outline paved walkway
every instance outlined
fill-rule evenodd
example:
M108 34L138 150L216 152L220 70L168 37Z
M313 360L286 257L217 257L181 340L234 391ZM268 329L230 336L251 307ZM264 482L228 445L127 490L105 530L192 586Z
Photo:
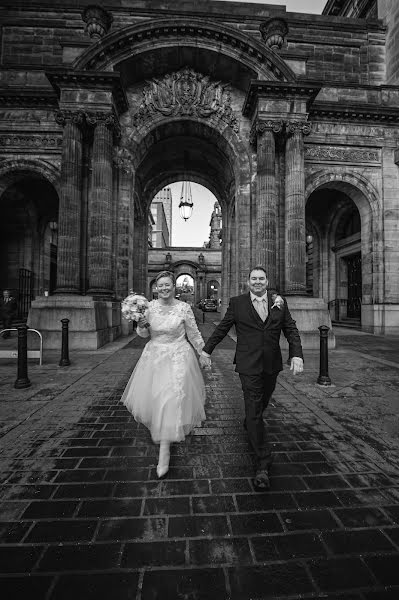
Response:
M0 364L0 406L3 424L0 451L0 544L1 596L7 600L92 600L244 600L277 599L394 600L399 599L399 340L338 331L338 347L330 353L330 375L334 386L326 388L317 387L318 353L306 353L304 376L293 378L287 367L282 374L266 419L275 454L269 493L255 492L251 484L252 462L242 424L243 410L239 379L232 369L234 342L228 338L214 351L213 370L207 376L207 422L183 443L173 445L169 477L161 482L156 479L156 451L146 430L136 424L118 401L132 368L141 353L142 339L124 340L93 353L71 353L72 366L60 369L57 354L47 353L42 369L30 363L31 388L13 390L17 366L11 361ZM201 327L206 338L211 332L213 315Z

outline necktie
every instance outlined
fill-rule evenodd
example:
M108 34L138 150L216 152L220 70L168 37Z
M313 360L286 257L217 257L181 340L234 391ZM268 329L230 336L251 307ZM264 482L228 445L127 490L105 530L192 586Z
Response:
M256 298L255 301L255 308L263 322L266 320L267 316L267 309L266 304L264 299L260 298Z

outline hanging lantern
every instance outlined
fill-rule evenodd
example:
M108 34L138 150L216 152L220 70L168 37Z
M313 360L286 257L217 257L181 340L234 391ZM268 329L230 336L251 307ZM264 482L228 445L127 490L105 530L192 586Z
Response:
M193 209L193 205L191 189L191 185L189 181L183 181L179 206L179 212L182 219L186 221L192 216Z

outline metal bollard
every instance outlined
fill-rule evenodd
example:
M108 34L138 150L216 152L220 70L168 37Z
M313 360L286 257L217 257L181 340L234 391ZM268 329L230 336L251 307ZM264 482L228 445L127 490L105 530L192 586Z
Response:
M320 369L319 376L316 382L320 385L327 386L331 386L331 380L328 373L328 332L330 328L327 326L323 325L318 328L320 332Z
M62 327L62 337L61 358L58 366L68 366L71 364L69 358L69 353L68 330L69 319L65 318L61 319Z
M203 315L202 322L204 325L205 321L205 312L203 309Z
M14 384L14 388L21 389L31 386L31 383L28 377L27 335L28 328L25 324L17 327L18 335L18 341L17 378Z

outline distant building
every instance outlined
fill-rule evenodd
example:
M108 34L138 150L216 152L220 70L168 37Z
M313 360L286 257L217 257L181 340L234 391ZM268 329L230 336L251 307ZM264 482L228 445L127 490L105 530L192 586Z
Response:
M220 248L221 242L222 220L222 213L221 208L218 202L215 202L213 211L211 215L210 226L210 234L208 247L216 249Z
M152 230L152 247L157 248L163 248L171 245L172 223L172 196L171 189L167 187L158 192L151 204L151 212L154 220L154 224Z

